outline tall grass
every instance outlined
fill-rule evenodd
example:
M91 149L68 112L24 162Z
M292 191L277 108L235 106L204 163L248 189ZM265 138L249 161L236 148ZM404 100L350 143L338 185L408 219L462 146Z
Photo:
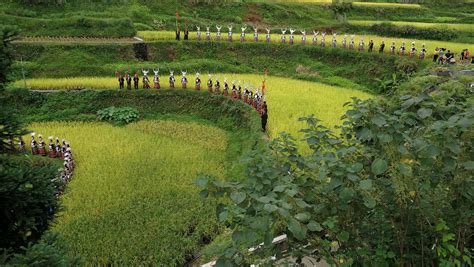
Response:
M203 204L199 199L199 189L192 183L199 172L211 173L221 178L225 177L227 138L225 131L211 126L206 126L195 123L181 123L173 121L141 121L124 127L116 127L103 123L68 123L58 122L36 123L30 125L30 129L50 135L67 137L74 149L74 154L77 164L74 177L62 199L65 210L61 212L52 231L61 233L71 247L71 253L83 256L89 265L148 265L157 264L170 266L183 265L188 257L198 252L204 240L208 240L217 234L219 227L214 218L214 207L212 203Z
M340 118L346 110L343 106L344 103L350 101L351 97L356 97L364 99L372 96L358 90L326 85L321 83L311 82L279 77L269 76L266 81L266 92L265 96L269 107L269 131L271 136L275 136L280 132L289 132L298 136L298 130L302 127L297 121L299 117L313 114L322 120L326 126L332 127L341 123ZM115 78L103 77L76 77L67 79L31 79L26 81L29 88L36 89L73 89L77 88L100 89L105 89L118 88L118 82ZM217 75L222 80L227 76L229 84L234 80L237 82L241 81L242 87L246 84L256 88L260 86L263 79L262 75L240 74L217 74L213 77L214 81ZM189 80L188 88L194 88L194 74L187 75ZM161 76L162 84L162 88L169 88L166 76ZM203 75L202 80L205 85L207 77ZM22 86L22 82L20 80L17 85ZM180 83L175 84L180 89Z

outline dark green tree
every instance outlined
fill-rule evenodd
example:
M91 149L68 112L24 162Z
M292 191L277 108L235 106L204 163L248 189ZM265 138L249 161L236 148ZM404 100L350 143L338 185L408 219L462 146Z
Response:
M8 100L5 95L6 93L5 88L8 81L8 74L13 61L13 53L11 43L16 37L17 33L15 29L5 27L0 29L0 36L1 40L0 49L0 106L2 107L0 110L0 153L13 150L13 142L20 136L26 133L23 123Z

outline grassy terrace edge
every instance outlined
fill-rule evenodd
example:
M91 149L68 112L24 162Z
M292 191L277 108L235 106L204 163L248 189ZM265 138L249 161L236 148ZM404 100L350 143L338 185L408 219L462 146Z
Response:
M112 106L126 106L136 108L140 113L141 118L149 120L160 119L172 119L179 115L179 120L188 120L206 124L211 124L228 132L233 142L229 142L227 158L241 160L246 157L250 151L265 143L260 126L260 119L255 110L239 101L233 101L227 97L210 95L207 91L175 90L124 92L113 90L101 90L61 91L48 93L31 91L27 89L16 88L7 90L7 96L14 104L18 112L27 122L64 121L96 121L96 111ZM240 163L230 165L228 177L235 177L241 179L245 165Z

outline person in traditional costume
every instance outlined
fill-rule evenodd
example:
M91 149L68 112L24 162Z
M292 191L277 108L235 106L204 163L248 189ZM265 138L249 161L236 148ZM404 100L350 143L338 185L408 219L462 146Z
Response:
M195 88L196 90L200 90L201 84L200 73L198 72L196 73L195 84Z
M208 74L208 79L207 84L208 90L211 94L213 91L213 86L212 75L210 74Z
M186 77L187 71L182 71L181 69L182 76L181 80L182 88L185 89L187 88L187 79Z
M24 153L25 153L26 149L25 146L25 142L23 140L22 136L20 136L18 137L19 141L19 152Z
M174 71L172 70L170 70L169 81L170 88L173 89L175 84L175 82Z
M233 32L232 34L233 25L229 24L231 25L228 25L229 32L228 33L228 41L231 42L232 42L232 36Z
M148 75L149 71L150 70L143 70L142 68L143 78L143 88L145 89L149 89L150 87L149 83L149 79L147 75Z
M53 137L51 136L47 139L49 139L49 151L48 156L51 158L55 158L56 156L56 149L54 144Z
M411 46L409 57L412 58L415 56L416 49L415 44L415 42L412 42L412 48Z
M188 23L186 18L185 20L185 25L184 34L184 38L182 39L187 40L189 39Z
M232 85L231 96L232 99L237 99L237 89L235 83L235 81L232 81Z
M238 85L238 99L241 100L242 98L242 88L239 80Z
M406 48L405 46L405 42L402 42L402 44L400 48L400 56L404 56Z
M266 132L266 127L268 119L268 110L265 100L261 109L261 116L262 128L263 132Z
M306 44L306 29L305 31L304 29L300 31L302 35L301 40L301 44L304 45Z
M240 40L241 42L245 42L245 32L247 28L245 25L241 27L241 36Z
M395 48L396 50L395 42L392 42L392 43L390 47L390 54L393 55L395 54Z
M31 133L31 139L30 143L32 154L33 155L37 155L38 153L38 145L36 140L35 139L35 133L33 133L35 132Z
M58 137L56 137L56 146L55 144L56 156L58 158L60 158L62 153L62 149L61 144Z
M206 26L206 40L209 41L210 41L210 27L208 26Z
M248 100L248 104L251 106L253 106L253 100L254 96L252 91L250 88L249 93Z
M229 94L229 87L227 82L227 78L224 78L224 87L223 94L224 96L228 96Z
M323 47L324 49L325 45L325 37L326 33L324 31L321 36L321 47Z
M119 87L120 91L122 89L124 89L124 82L125 80L123 76L121 74L118 79L119 83Z
M175 34L176 36L175 38L178 42L180 39L180 30L178 26L176 28Z
M281 43L284 44L286 43L286 34L285 36L287 29L281 29L281 34L282 32L281 39Z
M134 89L138 89L139 83L139 76L137 72L136 71L133 78L134 84Z
M317 45L317 37L319 33L319 31L313 30L313 32L312 45L315 46Z
M423 60L425 57L425 55L427 51L425 45L426 44L422 44L422 47L420 51L419 58L419 59Z
M332 48L336 48L337 46L337 38L336 40L337 33L333 33L332 38Z
M271 30L267 28L266 29L267 32L266 37L266 42L269 43L271 42L271 39L270 36L271 38L270 34Z
M289 44L292 45L294 44L294 32L297 31L290 28L289 31L290 31Z
M201 41L201 35L200 26L196 26L197 30L197 41Z
M254 99L253 104L252 106L255 107L253 108L257 110L258 100L259 92L258 94L258 89L257 89L254 95Z
M63 139L62 138L61 154L61 159L64 160L66 155L67 149L66 141Z
M355 44L355 35L351 35L350 38L349 48L352 50L353 48L354 50Z
M159 67L158 70L153 69L154 75L153 81L154 83L154 88L156 89L160 89L161 85L160 87L159 71Z
M221 39L221 34L220 29L221 31L222 26L218 25L216 25L217 33L216 32L217 37L217 41L220 41Z
M358 50L359 52L363 52L365 50L364 46L365 46L364 38L361 38L359 42Z
M342 48L346 49L347 47L347 34L345 34L342 41Z
M127 90L131 90L132 79L129 73L127 72L125 76L125 78L127 85Z
M379 53L383 53L384 52L385 44L383 40L382 42L379 49Z
M257 27L253 27L254 31L253 38L254 36L254 42L258 42L258 28Z
M248 103L248 99L249 93L248 89L245 85L244 95L243 93L243 99L244 103L248 104L246 103Z
M39 134L38 137L38 154L42 156L46 156L47 155L46 150L46 145L41 134Z
M373 40L370 40L369 43L368 47L368 51L370 54L373 50L374 44Z
M219 79L220 78L216 77L215 88L214 93L217 95L221 94L220 93L220 84Z

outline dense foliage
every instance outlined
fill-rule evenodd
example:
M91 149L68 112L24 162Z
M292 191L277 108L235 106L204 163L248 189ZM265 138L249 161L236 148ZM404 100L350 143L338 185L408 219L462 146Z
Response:
M55 18L49 19L41 18L21 17L12 15L0 14L0 20L6 25L14 25L18 27L22 36L55 36L80 37L84 36L95 37L131 37L135 35L136 31L131 20L127 19L111 18L99 18L80 16L72 16L65 18Z
M352 102L339 136L328 130L314 117L301 118L309 125L303 132L311 153L302 154L290 135L284 133L272 143L270 153L257 153L250 158L247 173L248 181L224 183L203 176L196 183L207 186L201 194L225 199L217 210L218 218L233 229L232 241L221 256L220 263L252 263L268 260L270 255L282 253L269 243L274 236L284 233L288 234L289 254L297 258L309 255L336 265L350 265L370 262L378 266L393 265L433 265L450 266L462 264L472 265L472 222L474 214L473 175L474 166L472 148L474 128L474 112L466 89L437 91L432 87L421 88L411 87L409 92L402 90L392 98ZM263 248L251 253L247 249L260 243L266 244Z
M136 109L128 107L113 107L113 106L108 108L102 109L97 112L97 116L99 120L103 121L107 121L117 125L124 125L135 121L139 119L139 113Z
M46 233L37 244L29 243L27 247L23 247L20 253L13 254L10 259L0 257L0 265L8 267L21 266L55 266L59 267L68 266L82 266L81 258L68 255L69 248L65 242L57 234Z
M16 157L2 154L0 157L0 164L2 167L0 170L0 211L2 215L0 218L0 248L17 250L28 243L37 241L48 227L59 205L56 193L60 182L51 180L60 174L58 172L59 165L48 160Z

